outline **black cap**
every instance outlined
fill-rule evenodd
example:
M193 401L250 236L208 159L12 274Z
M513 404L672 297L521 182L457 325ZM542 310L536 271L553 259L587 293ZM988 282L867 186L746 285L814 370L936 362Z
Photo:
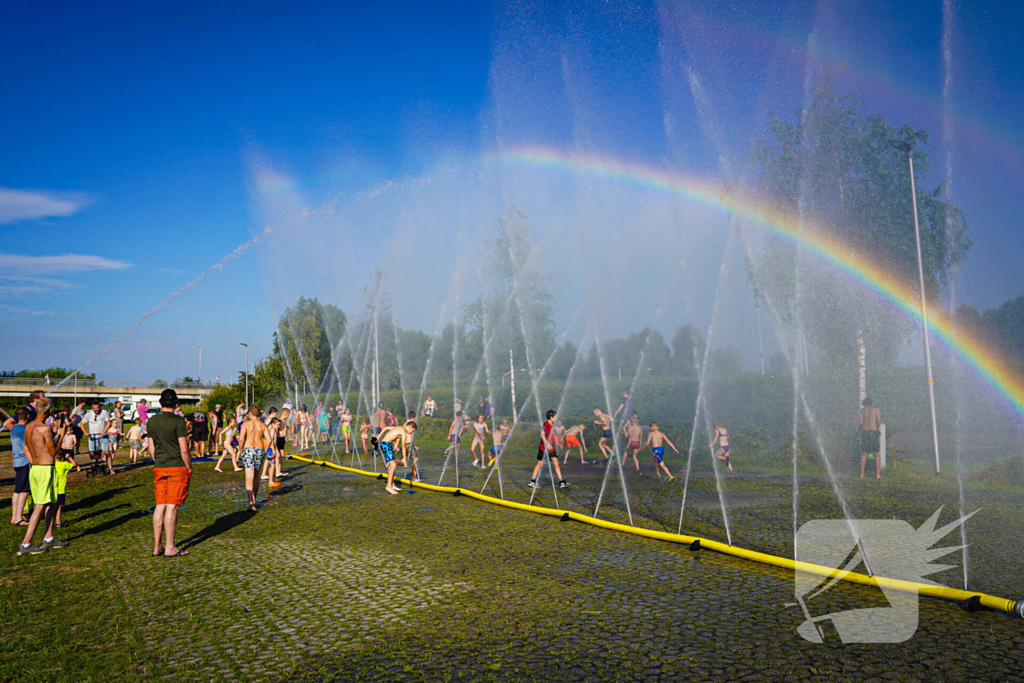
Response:
M163 390L160 396L159 402L162 407L171 408L178 406L178 398L174 389L169 388L164 390Z

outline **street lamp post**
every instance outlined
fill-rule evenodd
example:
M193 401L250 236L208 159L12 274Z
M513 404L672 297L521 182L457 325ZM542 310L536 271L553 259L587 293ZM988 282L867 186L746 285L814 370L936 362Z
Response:
M248 367L248 347L247 343L240 343L245 349L245 402L247 409L249 405L248 382L248 374L249 376Z
M899 139L893 139L889 142L894 148L907 155L909 167L916 248L918 267L922 317L929 397L930 401L935 473L940 474L941 469L937 430L937 423L934 390L934 383L931 360L924 274L918 215L912 148L909 142Z
M201 384L202 382L202 348L199 344L199 364L198 383Z

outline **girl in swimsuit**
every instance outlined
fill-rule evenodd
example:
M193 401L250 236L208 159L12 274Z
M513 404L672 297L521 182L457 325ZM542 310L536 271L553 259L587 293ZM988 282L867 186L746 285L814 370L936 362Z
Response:
M733 472L729 457L730 445L728 431L717 422L714 423L715 437L713 441L709 444L709 448L714 448L716 441L719 445L719 449L714 453L714 457L725 462L728 467L729 472Z
M485 435L492 433L485 421L483 414L478 414L476 420L472 425L474 429L474 437L471 446L471 452L474 457L473 466L485 467L483 463L485 454ZM477 459L477 448L479 445L479 459Z
M232 444L236 431L234 420L229 420L220 434L222 451L219 459L215 466L215 471L222 472L220 468L224 459L230 454L232 461L234 471L242 471L238 464L238 453Z
M345 407L341 415L341 431L345 441L345 453L349 455L350 451L352 434L351 430L352 418L350 409Z

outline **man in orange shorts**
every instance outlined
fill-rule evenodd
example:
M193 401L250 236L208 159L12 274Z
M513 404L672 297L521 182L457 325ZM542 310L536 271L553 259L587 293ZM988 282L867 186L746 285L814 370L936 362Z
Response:
M178 398L174 389L165 389L160 396L161 411L147 421L146 444L147 451L154 461L154 474L156 506L153 517L154 547L153 557L175 558L189 555L188 551L182 550L175 545L175 537L178 507L182 505L187 497L192 468L186 420L174 413L178 403ZM161 545L161 535L165 540Z

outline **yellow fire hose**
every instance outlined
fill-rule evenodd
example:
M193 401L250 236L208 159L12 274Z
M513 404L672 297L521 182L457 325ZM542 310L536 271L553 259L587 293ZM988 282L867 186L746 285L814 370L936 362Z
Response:
M1009 613L1024 618L1024 600L1011 600L978 592L968 591L937 585L871 576L854 572L843 573L840 569L802 562L746 549L699 537L665 532L635 527L590 517L582 514L504 500L461 488L438 486L402 479L396 480L413 488L469 497L491 504L574 521L621 532L711 550L761 563L829 578L840 575L842 580L863 585L882 587L946 600L967 601L990 609ZM297 460L371 478L384 477L384 473L375 473L294 455L290 457Z

